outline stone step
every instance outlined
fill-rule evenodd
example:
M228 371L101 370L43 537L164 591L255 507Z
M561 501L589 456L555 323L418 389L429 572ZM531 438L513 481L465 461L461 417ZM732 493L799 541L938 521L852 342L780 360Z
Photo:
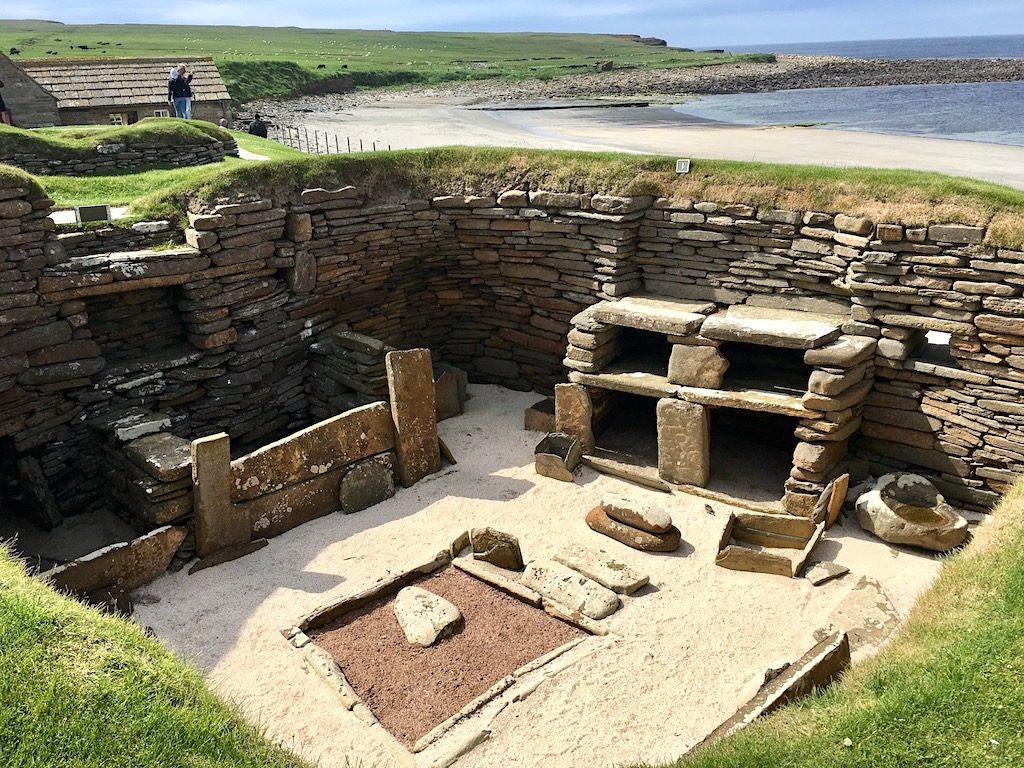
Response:
M722 341L744 342L769 346L804 350L818 348L830 343L841 335L844 318L840 316L819 314L787 310L737 305L709 317L701 327L701 334L705 337Z
M822 414L804 407L800 395L790 395L753 389L722 390L682 386L677 388L679 397L687 401L704 405L779 414L804 419L819 419Z
M699 330L707 315L715 310L715 304L689 301L669 297L640 294L634 294L615 301L604 301L592 306L587 312L593 319L604 324L675 335L689 335Z

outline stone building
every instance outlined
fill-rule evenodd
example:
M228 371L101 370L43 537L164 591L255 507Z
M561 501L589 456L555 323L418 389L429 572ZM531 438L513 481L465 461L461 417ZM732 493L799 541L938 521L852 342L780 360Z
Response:
M231 119L229 93L214 62L208 58L176 60L143 58L98 60L74 59L30 60L15 62L0 54L0 78L5 84L3 94L16 126L26 128L57 125L98 124L128 125L147 117L168 116L167 83L170 67L177 63L184 63L193 75L193 117L216 123L222 118Z

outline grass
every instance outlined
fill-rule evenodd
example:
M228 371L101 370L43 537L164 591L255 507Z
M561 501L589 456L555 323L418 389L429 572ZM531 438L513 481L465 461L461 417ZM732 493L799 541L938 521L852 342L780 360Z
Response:
M237 711L217 698L209 689L198 671L176 659L159 641L146 637L139 625L105 615L58 594L41 581L30 578L5 548L0 547L0 735L0 764L8 768L48 768L52 766L131 766L135 768L168 768L174 766L241 768L301 768L303 762L269 743Z
M678 48L650 46L609 36L592 34L401 32L382 30L325 30L276 27L139 25L65 25L58 22L27 20L0 21L0 50L19 49L15 59L52 58L46 52L55 50L60 57L156 56L174 60L191 56L212 56L225 76L230 91L236 100L294 95L314 86L320 78L350 74L359 86L372 87L418 83L432 84L470 79L553 77L585 71L601 60L613 60L618 67L677 68L753 59L757 56L701 53Z
M1018 481L968 548L947 561L936 584L918 603L892 645L874 659L853 669L838 686L755 724L731 738L698 751L693 757L671 764L678 768L719 768L743 766L766 768L901 768L909 766L934 766L944 768L975 768L1024 765L1024 562L1024 483Z
M187 187L201 184L211 177L253 162L228 157L222 162L183 168L154 168L139 172L125 172L77 177L56 175L38 177L38 181L54 201L57 208L70 208L80 205L100 205L124 206L145 197L154 195L167 188ZM305 157L301 153L280 143L233 131L232 136L241 148L274 160Z
M197 146L230 139L227 131L204 121L188 121L166 118L147 118L130 126L90 126L51 128L27 130L0 124L0 154L28 153L58 159L92 158L96 156L96 146L107 143L123 143L128 147L144 145Z
M297 162L233 165L214 175L184 177L135 202L132 216L157 217L182 216L189 200L232 194L238 190L269 193L280 188L353 183L376 197L397 199L436 194L490 194L526 186L536 189L634 195L645 194L682 199L746 203L762 208L841 212L869 217L878 222L900 222L911 225L947 222L990 226L988 243L1009 248L1024 248L1024 192L987 182L932 173L898 170L846 169L724 161L696 160L689 175L674 174L674 158L605 153L484 148L442 148L434 149L308 157Z

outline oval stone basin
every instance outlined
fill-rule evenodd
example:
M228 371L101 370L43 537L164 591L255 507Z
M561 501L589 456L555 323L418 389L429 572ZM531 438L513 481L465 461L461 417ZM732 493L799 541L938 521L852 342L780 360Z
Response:
M962 544L967 536L967 521L946 503L934 485L924 477L912 474L888 474L879 479L874 488L858 498L856 505L858 520L862 527L887 542L914 546L944 553Z

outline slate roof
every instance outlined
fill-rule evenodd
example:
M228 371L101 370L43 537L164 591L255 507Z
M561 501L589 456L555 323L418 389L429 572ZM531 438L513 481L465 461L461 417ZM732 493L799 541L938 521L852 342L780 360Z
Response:
M121 106L144 104L164 104L167 100L167 86L170 68L182 62L194 76L192 82L193 100L203 102L229 100L230 96L218 70L210 58L176 60L143 58L95 60L83 59L52 59L19 61L18 66L58 99L58 109Z

